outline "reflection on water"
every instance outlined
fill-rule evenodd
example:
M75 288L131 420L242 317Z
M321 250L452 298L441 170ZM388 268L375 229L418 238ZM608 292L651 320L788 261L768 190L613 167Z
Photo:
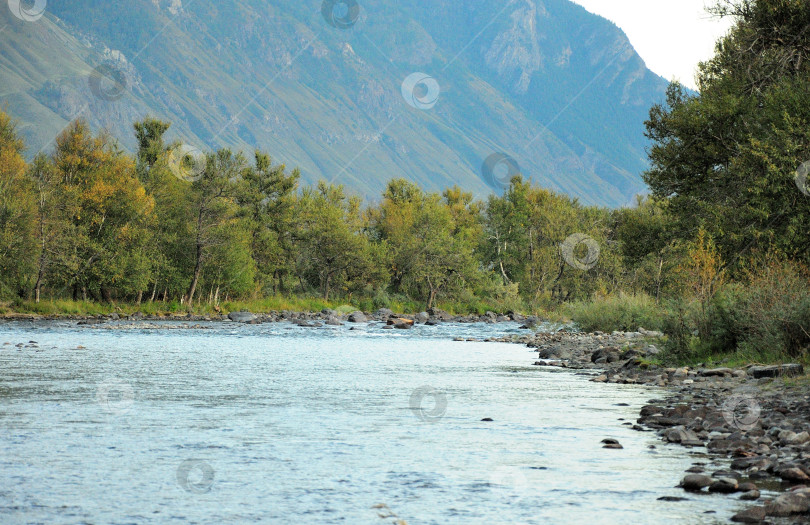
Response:
M586 375L531 366L534 354L519 345L453 342L452 337L479 338L521 332L516 325L448 325L403 331L382 330L380 324L311 329L282 324L246 326L211 322L202 329L173 329L80 327L66 321L58 324L16 323L0 325L0 523L224 523L229 522L390 524L401 518L410 525L461 523L723 523L733 512L737 503L725 496L687 495L688 501L662 502L660 496L685 496L675 486L694 459L685 449L661 444L653 434L634 432L622 423L635 421L640 406L658 393L638 387L589 383ZM619 439L624 450L602 450L600 441L607 437Z

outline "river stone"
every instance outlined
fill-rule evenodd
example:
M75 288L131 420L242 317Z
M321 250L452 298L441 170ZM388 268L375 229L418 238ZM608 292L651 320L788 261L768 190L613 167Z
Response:
M375 312L374 316L379 319L384 321L388 319L388 317L393 316L394 312L391 310L387 308L380 308Z
M715 481L710 476L699 474L689 474L682 479L680 485L683 489L693 491L699 491L706 487L709 487Z
M733 370L729 368L714 368L716 369L700 370L699 375L706 377L720 376L721 377L728 375L733 375Z
M794 376L803 374L804 370L802 364L791 364L764 366L756 366L748 369L748 373L756 379L763 378L770 378L782 376Z
M725 494L736 492L738 489L738 484L736 480L732 478L723 477L718 479L712 483L709 487L709 492L727 493Z
M806 513L810 508L810 499L801 494L795 493L787 493L779 496L771 503L765 506L767 515L777 517L788 517L792 515Z
M747 491L740 495L740 500L747 501L753 501L759 499L761 495L759 490L751 490Z
M429 316L427 312L420 312L414 316L414 321L418 323L424 324L425 323L429 320Z
M247 323L255 321L257 319L256 315L249 312L243 312L232 312L228 314L228 317L231 321L241 323Z
M703 444L693 430L689 430L682 426L678 426L665 431L665 439L671 443L681 443L688 446L702 446Z
M765 507L758 506L746 509L734 515L731 519L731 521L741 523L761 523L767 515Z
M795 467L787 467L781 469L777 472L778 476L783 479L789 481L802 482L810 480L810 476L807 475L802 469Z
M453 316L446 312L440 309L436 308L431 308L426 312L430 315L431 319L445 321L449 321L453 320Z
M794 445L801 445L807 443L810 439L810 434L806 431L804 431L794 435L793 437L787 440L788 443Z
M607 347L599 349L592 353L591 358L591 362L596 364L601 363L611 363L616 362L620 360L619 349L615 347Z
M349 314L348 319L349 323L360 323L367 322L368 318L360 311L356 311Z

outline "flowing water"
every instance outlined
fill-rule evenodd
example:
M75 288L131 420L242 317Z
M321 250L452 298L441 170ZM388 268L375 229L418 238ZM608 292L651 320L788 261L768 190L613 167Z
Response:
M585 374L532 366L534 355L521 345L451 341L455 337L482 337L520 332L515 324L420 326L408 331L384 331L379 324L305 329L288 324L244 325L210 323L189 330L176 323L77 325L71 322L31 323L0 323L0 523L277 523L406 524L619 523L724 523L740 505L727 496L687 495L674 486L696 457L681 447L664 445L651 433L633 431L622 423L635 421L640 406L663 393L640 387L591 383ZM624 450L602 449L601 439L618 438ZM687 501L657 501L660 496L686 496Z

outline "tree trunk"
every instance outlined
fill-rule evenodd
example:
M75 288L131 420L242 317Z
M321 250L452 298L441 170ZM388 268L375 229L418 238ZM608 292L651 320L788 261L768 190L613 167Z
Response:
M141 305L143 296L143 291L141 290L140 289L137 295L136 303L139 307Z
M189 305L193 302L193 298L198 284L201 273L202 265L201 257L202 253L202 245L198 242L196 251L197 257L192 281L186 298Z
M327 273L326 278L324 282L324 288L323 286L324 293L323 297L326 302L329 298L330 288L331 273Z
M39 259L37 279L35 285L35 302L40 303L41 288L43 279L46 260L46 244L44 232L44 220L41 214L40 216L39 224L40 234L40 248L41 250ZM42 205L40 205L40 214L42 210Z

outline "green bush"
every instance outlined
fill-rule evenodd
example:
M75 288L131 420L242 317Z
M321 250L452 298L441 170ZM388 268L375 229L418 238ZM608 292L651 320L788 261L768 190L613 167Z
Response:
M641 327L650 330L660 330L664 327L665 311L650 297L643 294L630 296L630 295L619 294L617 295L594 299L590 301L573 303L565 308L571 318L582 330L590 332L595 331L611 332L616 331L634 331Z
M674 303L664 323L664 331L668 337L667 349L680 360L701 359L724 354L735 354L735 358L752 361L769 362L806 358L810 344L810 282L804 269L795 263L785 262L771 262L751 271L745 283L729 283L718 290L704 310L697 301ZM699 327L706 327L699 333Z

